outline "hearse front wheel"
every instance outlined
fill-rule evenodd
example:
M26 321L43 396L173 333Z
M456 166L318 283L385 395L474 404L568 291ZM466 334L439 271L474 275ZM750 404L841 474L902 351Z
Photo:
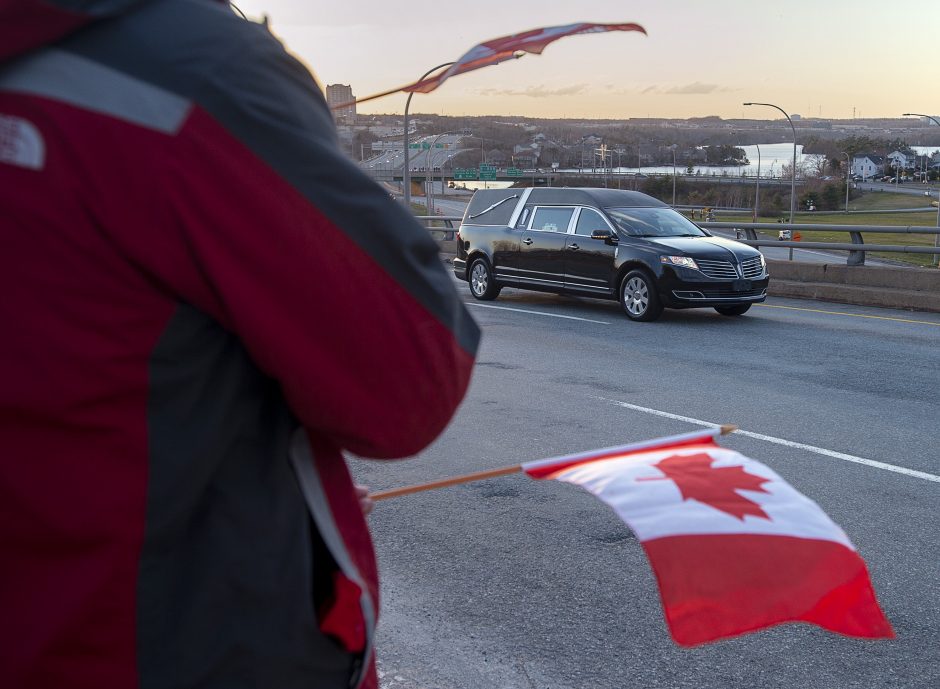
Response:
M639 270L633 270L626 275L621 283L620 300L625 313L631 320L646 322L654 321L660 316L663 310L663 306L660 301L653 281L646 272Z
M499 295L501 288L497 286L491 269L488 263L485 259L479 258L472 262L469 273L469 281L471 292L476 299L486 301L495 299Z

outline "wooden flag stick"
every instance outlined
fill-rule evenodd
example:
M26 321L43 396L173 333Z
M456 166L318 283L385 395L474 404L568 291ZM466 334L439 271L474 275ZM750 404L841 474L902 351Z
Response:
M370 493L369 497L374 501L445 487L487 479L522 472L522 464L471 473L428 482ZM729 424L720 426L718 435L728 435L737 430L738 426ZM647 441L633 445L643 446L653 444L655 445L657 441ZM623 451L628 452L631 445L623 446Z
M480 480L521 472L522 468L521 464L457 476L430 482L370 493L371 499L375 501L398 496Z
M410 84L386 91L345 102L330 106L330 110L337 110L359 104L397 93L403 90L416 85L421 82L417 82Z

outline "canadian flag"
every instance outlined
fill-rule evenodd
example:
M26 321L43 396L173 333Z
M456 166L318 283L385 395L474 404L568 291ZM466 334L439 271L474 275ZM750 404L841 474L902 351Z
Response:
M766 466L714 443L718 430L683 435L650 444L617 448L522 464L523 471L535 478L551 478L581 486L610 505L634 532L644 548L656 576L669 629L678 645L692 646L792 621L808 622L848 636L885 639L895 635L877 602L865 564L844 532L821 509Z

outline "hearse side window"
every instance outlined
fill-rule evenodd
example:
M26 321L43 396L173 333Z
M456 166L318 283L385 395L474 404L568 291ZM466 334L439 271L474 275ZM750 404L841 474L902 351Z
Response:
M586 208L582 208L575 229L575 234L577 235L590 237L594 230L605 230L610 231L609 225L597 211Z
M535 210L531 230L549 231L562 233L566 233L571 218L573 214L574 208L570 207L540 207Z
M516 226L517 229L525 229L527 225L528 220L531 214L532 206L527 206L523 208Z

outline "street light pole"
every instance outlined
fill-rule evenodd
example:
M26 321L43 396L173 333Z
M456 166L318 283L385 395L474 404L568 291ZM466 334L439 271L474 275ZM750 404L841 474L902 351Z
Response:
M426 199L428 212L429 215L433 213L433 186L434 178L432 161L431 157L437 143L443 136L452 135L457 132L445 132L440 134L434 139L427 152L426 168L428 171L427 175L428 183ZM442 197L444 194L443 190L445 185L444 183L443 162L441 166L442 174Z
M775 108L783 114L787 120L791 128L793 135L793 159L791 175L790 219L791 233L794 219L794 214L796 201L795 190L796 169L797 161L797 148L795 128L789 115L783 109L776 105L768 103L744 102L743 106L750 106L755 105ZM793 261L793 248L790 246L789 255L789 260Z
M845 214L848 214L849 196L850 164L850 154L847 152L842 153L846 156L845 182L846 188Z
M758 156L758 164L756 180L755 199L753 218L753 222L757 223L757 219L759 212L759 189L761 165L761 154L759 144L755 144Z
M637 173L635 177L635 190L638 190L639 180L639 176L641 172L641 158L640 143L638 140L637 144L637 148L638 164Z
M676 166L676 156L675 149L676 147L674 143L671 147L673 160L673 183L672 206L675 207L676 205L676 173L677 175Z
M903 116L912 116L923 117L929 119L939 126L940 126L940 122L932 116L928 115L913 113L904 113ZM939 230L940 228L940 186L938 186L938 211L936 225ZM935 235L935 246L940 248L940 234ZM940 255L935 254L933 263L936 265L940 265ZM940 178L938 178L938 182L940 182Z
M409 92L405 105L403 122L404 126L403 143L404 147L403 154L404 158L403 177L403 196L405 205L410 211L410 202L411 198L410 187L409 132L409 110L411 99L415 92ZM454 61L443 63L432 68L419 78L418 82L422 81L435 71L453 65Z

